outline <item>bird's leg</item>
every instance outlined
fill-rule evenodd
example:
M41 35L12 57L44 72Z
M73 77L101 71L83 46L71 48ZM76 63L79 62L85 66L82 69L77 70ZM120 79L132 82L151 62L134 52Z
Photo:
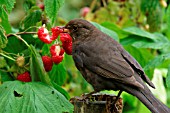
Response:
M121 89L118 93L118 95L117 95L115 100L112 104L114 105L115 112L118 112L118 110L116 106L116 102L117 102L120 96L123 91Z
M118 93L118 95L117 95L115 100L113 104L117 104L116 103L118 100L120 96L123 91L121 89Z

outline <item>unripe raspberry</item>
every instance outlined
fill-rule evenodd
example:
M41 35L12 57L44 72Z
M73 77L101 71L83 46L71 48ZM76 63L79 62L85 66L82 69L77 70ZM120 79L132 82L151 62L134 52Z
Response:
M18 58L17 56L16 63L19 67L23 67L25 63L25 58L23 56L19 56Z

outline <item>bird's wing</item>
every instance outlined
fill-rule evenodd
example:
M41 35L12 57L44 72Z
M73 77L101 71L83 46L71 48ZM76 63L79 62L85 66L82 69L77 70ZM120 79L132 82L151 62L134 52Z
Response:
M113 79L122 83L123 83L135 86L140 88L144 88L143 87L138 81L137 82L134 76L134 71L133 69L127 62L123 57L120 52L121 51L115 50L110 50L108 49L112 49L108 46L107 45L105 49L103 46L103 50L100 49L102 48L98 48L96 47L95 51L93 51L91 50L94 50L93 46L82 45L84 46L78 48L81 49L81 53L79 57L82 61L83 62L83 66L94 73L95 73L104 77ZM98 52L96 53L94 52L97 51L103 52L101 51L105 51L106 54L101 54ZM105 50L106 50L108 51L107 53Z
M154 84L153 84L147 76L147 74L146 76L142 68L136 60L127 52L121 47L119 47L119 49L121 52L121 54L123 57L134 70L136 70L136 72L138 72L141 76L142 79L147 83L149 84L147 85L149 85L153 88L155 88Z

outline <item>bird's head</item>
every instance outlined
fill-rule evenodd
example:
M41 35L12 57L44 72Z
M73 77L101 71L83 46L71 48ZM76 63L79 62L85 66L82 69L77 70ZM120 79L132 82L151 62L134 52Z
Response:
M93 31L95 27L89 22L85 20L81 19L73 19L75 20L70 20L72 21L68 22L64 28L66 32L68 32L73 39L73 41L81 39L81 40L86 38L91 34L89 33Z

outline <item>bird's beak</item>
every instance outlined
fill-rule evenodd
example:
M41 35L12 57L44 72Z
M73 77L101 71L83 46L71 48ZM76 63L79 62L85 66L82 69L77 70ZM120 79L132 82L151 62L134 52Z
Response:
M70 33L70 30L66 28L64 27L66 26L62 26L59 28L63 30L63 33Z
M70 33L70 30L65 28L63 30L64 33Z

